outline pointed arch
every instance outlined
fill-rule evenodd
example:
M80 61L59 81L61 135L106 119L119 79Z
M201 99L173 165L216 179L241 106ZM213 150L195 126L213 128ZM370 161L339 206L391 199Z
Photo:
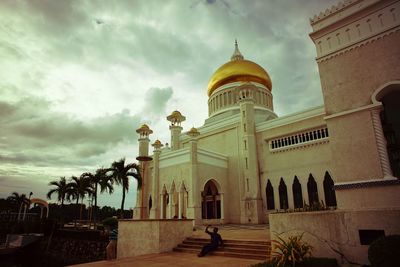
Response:
M149 213L152 207L152 197L150 194L148 204Z
M327 206L332 207L336 207L337 205L336 196L334 187L334 183L329 173L326 170L323 183L325 198L326 207Z
M302 188L297 176L295 176L294 179L294 181L292 185L293 198L294 202L294 208L297 209L303 208L303 203Z
M202 192L202 218L205 219L220 219L221 217L221 199L220 192L218 189L218 183L217 185L214 179L209 179L204 186L204 190Z
M267 209L269 210L273 210L275 209L274 192L273 187L269 179L268 178L266 189L266 193Z
M281 176L279 187L279 195L280 205L280 209L288 209L288 202L287 187L282 177Z
M309 204L310 206L314 204L319 202L318 189L317 184L312 174L310 173L307 184L308 196L309 200Z
M167 211L167 207L169 202L168 195L166 187L166 186L164 183L160 199L160 208L161 206L160 217L161 219L165 219L166 217Z

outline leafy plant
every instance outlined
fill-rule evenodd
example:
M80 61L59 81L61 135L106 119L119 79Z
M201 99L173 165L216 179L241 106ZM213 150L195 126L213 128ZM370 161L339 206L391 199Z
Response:
M290 236L287 241L281 237L277 235L278 240L272 240L274 252L273 250L272 254L272 260L276 265L277 267L290 266L296 266L296 264L302 263L311 256L312 246L301 240L304 234L294 236Z

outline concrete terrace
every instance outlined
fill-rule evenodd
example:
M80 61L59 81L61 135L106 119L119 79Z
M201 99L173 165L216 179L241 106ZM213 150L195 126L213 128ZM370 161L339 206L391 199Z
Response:
M229 266L246 267L260 262L260 260L237 258L211 255L200 258L195 254L178 252L168 252L164 253L143 255L129 258L120 259L112 261L101 261L75 265L73 267L116 267L135 266L139 267L144 266L154 267L163 266L197 266L201 267L206 266ZM223 239L265 241L269 241L269 229L267 225L223 225L219 227L219 232ZM205 227L201 227L194 230L192 237L199 238L206 238L210 237L204 232Z

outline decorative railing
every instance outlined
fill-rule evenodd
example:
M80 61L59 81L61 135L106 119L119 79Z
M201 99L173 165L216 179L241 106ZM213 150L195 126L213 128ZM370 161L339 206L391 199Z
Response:
M311 130L295 134L274 139L270 140L269 143L269 147L271 151L279 150L283 148L295 147L321 140L325 140L329 138L329 134L327 126L323 128Z

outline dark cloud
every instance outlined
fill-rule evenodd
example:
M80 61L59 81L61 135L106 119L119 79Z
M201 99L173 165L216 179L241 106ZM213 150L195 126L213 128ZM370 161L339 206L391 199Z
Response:
M166 111L167 104L168 102L171 98L173 94L173 90L171 87L161 88L156 88L154 87L149 89L146 93L145 100L145 104L144 111L149 114L159 116L159 115L163 115Z
M50 102L37 98L27 98L13 104L0 102L0 122L2 126L0 130L0 144L9 150L2 151L0 160L10 162L26 162L37 163L62 164L63 158L73 157L77 163L84 158L100 155L120 143L132 144L134 141L134 132L135 128L139 123L139 117L132 115L126 110L116 114L110 115L105 115L87 121L83 121L67 114L52 111ZM41 149L39 153L35 153L35 149ZM18 151L26 151L27 153L21 153ZM58 154L56 161L54 156Z

